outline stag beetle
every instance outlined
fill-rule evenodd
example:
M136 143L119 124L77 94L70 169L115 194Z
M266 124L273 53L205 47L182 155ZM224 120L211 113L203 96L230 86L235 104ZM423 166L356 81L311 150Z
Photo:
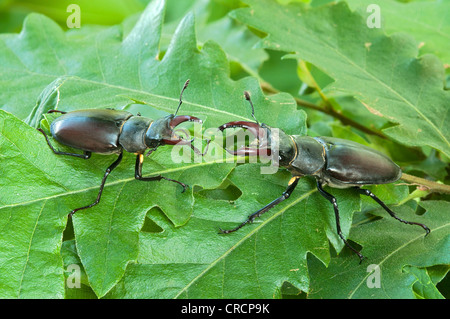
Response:
M107 168L102 179L99 192L96 199L92 204L72 210L69 215L73 215L76 211L89 208L99 203L106 180L111 171L119 165L122 159L124 150L137 155L135 167L135 179L142 181L158 181L162 179L177 183L183 187L183 193L188 185L162 176L142 177L142 171L144 152L148 149L147 157L160 146L167 145L189 145L197 154L204 155L192 145L192 140L181 140L174 132L176 127L180 124L187 121L203 123L199 118L187 115L177 116L178 111L182 103L182 95L189 83L188 79L181 90L178 107L175 113L156 120L134 115L126 111L107 109L91 109L66 112L51 109L49 113L56 112L64 114L51 123L50 131L54 139L62 144L84 151L82 154L63 152L55 149L50 142L48 136L42 129L38 129L45 137L48 145L54 154L72 156L89 160L92 152L106 155L113 154L118 154L118 158Z
M355 142L343 139L328 137L316 137L289 135L278 129L278 136L273 135L273 128L263 123L259 124L254 115L254 107L248 92L244 92L245 99L250 103L252 110L252 116L256 122L240 121L234 121L222 125L218 128L221 132L229 128L243 128L248 130L256 137L259 144L256 148L250 147L243 147L233 151L226 149L230 154L244 156L274 156L278 153L279 164L289 170L293 176L282 195L251 215L242 223L233 229L227 230L220 229L221 233L227 234L238 230L289 197L294 190L302 176L314 176L316 180L316 186L320 194L333 205L335 216L337 232L347 247L357 254L361 262L365 257L348 243L341 231L340 223L339 208L335 197L323 189L324 184L334 188L352 188L360 194L368 196L377 202L386 212L399 221L408 224L421 226L426 232L425 236L429 234L430 230L426 225L401 219L382 201L369 190L360 187L364 185L383 184L392 183L400 179L402 175L401 168L385 155L375 150Z

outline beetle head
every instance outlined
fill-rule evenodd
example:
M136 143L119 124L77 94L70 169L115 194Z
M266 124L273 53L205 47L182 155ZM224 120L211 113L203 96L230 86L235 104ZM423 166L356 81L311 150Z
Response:
M187 130L180 128L176 128L179 124L186 122L194 122L203 123L199 118L192 116L185 115L179 116L175 116L173 113L167 116L154 121L148 129L145 136L145 143L149 149L154 149L163 145L189 145L194 151L198 151L192 144L193 139L184 139L180 137L177 133L182 132L185 136L189 136Z
M287 166L291 161L295 153L295 146L290 136L283 132L281 129L273 128L263 123L259 123L254 115L254 107L249 93L245 91L244 95L246 99L250 104L252 109L252 116L255 120L255 122L245 121L234 121L223 124L218 128L221 132L229 128L234 128L238 127L246 129L254 135L256 139L256 143L250 147L245 147L245 146L233 151L226 149L226 151L234 155L245 156L259 156L268 157L273 159L283 166Z
M189 78L185 83L181 91L179 99L179 104L176 110L175 114L171 114L167 116L154 121L147 130L145 137L145 145L152 150L147 155L147 156L158 147L164 145L189 145L194 151L196 153L203 156L206 152L202 153L192 145L193 140L180 138L177 132L182 132L186 137L190 135L185 129L179 128L175 128L180 124L188 121L202 123L200 119L196 117L187 115L177 116L177 114L183 102L182 97L184 91L187 87L190 81Z
M221 132L229 128L241 128L246 129L252 133L255 137L256 141L252 146L243 146L234 151L227 149L225 150L233 155L242 156L257 156L274 158L279 161L280 165L285 166L291 161L294 153L295 153L292 139L280 129L273 128L263 123L258 123L246 121L233 121L222 125L218 128Z

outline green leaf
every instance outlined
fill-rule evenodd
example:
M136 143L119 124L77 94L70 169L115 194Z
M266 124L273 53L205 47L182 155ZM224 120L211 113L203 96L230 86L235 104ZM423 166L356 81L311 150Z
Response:
M58 214L58 210L63 204L59 198L50 199L52 193L65 190L55 177L45 173L41 169L41 162L34 162L40 152L36 149L30 149L27 143L40 142L36 139L26 139L23 129L34 130L4 112L0 110L0 150L1 158L0 177L0 187L2 191L0 197L0 269L1 284L0 294L1 298L61 298L64 294L64 276L62 268L62 260L59 254L65 222L65 214ZM20 136L12 137L13 132L21 132ZM24 186L28 176L29 185ZM42 200L35 200L38 196Z
M59 77L49 84L41 93L32 112L28 116L24 121L26 123L35 128L37 128L40 120L41 120L45 113L46 113L52 109L57 109L59 102L60 94L59 89L64 83L67 78L63 77Z
M333 243L340 247L342 243L333 229L335 224L332 206L318 194L311 180L306 178L300 182L290 199L278 205L253 223L232 234L226 235L218 235L219 227L229 229L239 224L250 214L280 195L285 189L289 176L287 172L271 175L260 175L261 166L257 164L239 165L230 175L230 181L244 192L237 201L215 201L197 196L194 213L188 224L177 230L159 213L155 211L152 217L164 231L156 233L141 233L140 240L141 252L137 262L129 265L122 279L106 297L113 298L281 298L281 285L286 280L304 291L308 291L309 279L306 257L309 251L328 264L329 259L329 246L327 237L331 238ZM343 230L347 235L351 222L351 213L359 208L358 196L351 192L337 190L332 193L339 197L339 202L342 209L342 222ZM353 260L357 265L357 257L353 256Z
M426 210L425 215L419 216L406 207L396 209L398 215L407 220L412 220L423 223L430 227L431 232L426 238L421 227L402 224L388 216L373 222L361 222L352 232L351 237L364 247L362 251L369 258L361 265L356 264L352 256L335 258L331 260L330 264L327 269L316 260L311 259L309 263L312 281L309 298L416 298L412 285L418 280L423 284L427 285L425 289L429 292L433 289L432 298L436 298L436 291L435 284L421 278L422 275L410 267L425 267L449 264L450 260L448 252L450 248L449 232L450 222L448 215L450 207L449 202L437 201L428 201L421 204ZM375 265L379 267L379 287L371 285L377 283L370 265ZM388 239L390 245L385 245ZM408 227L408 231L401 230Z
M307 10L303 10L297 5L281 6L270 0L247 0L251 7L234 11L233 15L241 21L268 34L261 44L267 48L297 53L300 58L312 63L335 80L328 88L354 96L372 112L381 116L398 125L385 129L384 133L401 143L412 146L428 145L450 156L450 129L448 123L450 91L443 91L444 69L442 63L437 57L428 54L418 57L418 49L415 41L405 34L394 34L388 38L381 30L367 27L365 19L357 13L351 12L344 2ZM278 23L267 23L275 18Z
M89 282L87 276L77 252L75 240L67 240L63 242L61 249L61 255L63 259L64 263L66 285L65 286L65 299L96 299L97 297L90 287Z
M240 24L236 21L227 16L212 23L208 24L199 30L199 38L204 41L207 40L213 40L218 42L227 54L230 61L234 61L238 63L250 74L255 76L258 74L257 71L264 61L268 59L268 55L264 49L252 49L260 39L250 32L245 25Z
M258 107L258 117L265 121L269 119L291 131L305 130L303 112L297 111L293 98L284 93L265 99L255 78L248 78L235 82L229 79L228 62L224 53L215 42L206 42L201 51L197 47L193 15L187 15L180 24L164 57L159 59L159 45L164 7L164 1L152 1L136 24L124 37L120 25L98 31L95 37L76 37L73 30L69 38L54 22L43 16L34 14L27 17L21 35L0 35L0 60L4 66L0 75L0 82L8 89L0 91L0 105L6 110L34 125L40 120L40 115L55 103L61 111L90 108L134 108L129 99L143 103L141 115L174 113L181 88L188 77L192 81L183 97L184 102L180 113L198 116L214 127L234 119L251 120L249 107L242 94L244 90L250 90ZM7 288L0 290L3 297L29 297L51 298L64 296L64 273L59 253L68 213L73 209L91 203L97 195L100 182L106 168L115 160L115 156L102 156L94 154L88 161L53 154L48 147L42 134L10 114L2 110L0 123L1 167L0 223L6 231L1 233L0 280ZM98 297L105 295L121 278L129 263L137 260L140 254L139 233L149 209L156 206L162 210L172 225L179 227L189 220L194 208L194 188L212 189L220 185L236 164L222 164L223 154L217 151L214 156L205 157L203 161L184 163L173 162L172 149L163 147L146 159L144 165L144 175L161 175L188 183L192 187L184 193L178 185L166 181L143 183L135 180L132 171L135 161L133 154L126 154L121 164L108 178L100 204L74 215L73 220L76 248L92 289ZM57 148L68 149L52 141Z
M168 1L166 15L170 19L164 26L161 45L163 50L167 47L177 26L185 14L188 10L179 6L187 6L190 10L194 12L196 19L196 28L198 36L198 41L203 44L209 40L213 40L219 44L226 53L229 60L239 64L250 75L257 76L259 68L264 61L268 59L268 55L262 47L258 49L254 48L255 44L259 41L259 37L255 35L243 24L227 16L226 13L232 9L239 7L239 1L228 1L224 2L210 1L185 1L181 4L178 0L173 1Z
M352 9L358 10L365 17L369 16L372 12L367 12L368 5L373 4L378 5L380 9L382 25L388 34L392 34L396 32L406 32L414 37L421 54L431 53L441 58L444 63L450 64L450 3L445 1L416 2L404 3L393 1L379 0L375 1L371 0L346 0Z
M358 258L345 247L336 233L333 207L317 192L312 178L303 178L290 198L239 231L228 235L218 234L219 227L227 229L235 227L248 216L282 194L291 176L286 170L270 175L261 173L262 164L224 164L224 151L218 144L212 143L208 157L179 162L175 147L162 147L144 161L144 175L149 176L160 174L189 184L190 188L183 194L179 185L165 181L145 183L135 180L133 174L135 155L126 153L122 163L108 178L101 202L91 209L77 212L69 221L66 216L72 209L91 203L96 197L105 170L117 157L94 155L88 161L52 154L42 135L33 128L40 123L45 130L56 114L42 116L50 107L68 111L79 109L114 107L155 119L175 111L181 87L188 78L192 81L184 94L180 114L196 115L203 120L209 134L219 125L234 120L252 120L248 103L243 97L243 90L250 91L258 120L293 134L306 135L306 117L287 93L264 97L256 78L230 80L230 52L212 41L205 41L200 47L196 37L194 15L188 14L180 21L166 49L161 40L165 7L164 1L152 1L139 19L131 18L121 25L105 28L94 27L64 32L51 20L35 13L27 17L21 35L0 35L1 88L0 96L0 124L0 293L0 297L71 298L103 297L109 298L279 298L296 288L315 296L320 289L327 296L346 296L355 282L368 274L364 265L358 269ZM416 226L404 225L378 211L369 197L362 201L352 190L326 189L337 198L341 212L341 224L344 235L372 261L382 261L387 255L400 256L394 263L391 256L381 264L390 266L381 272L387 273L386 296L435 297L439 294L435 287L445 274L434 267L448 262L446 229L440 226L448 207L439 202L432 207L422 216L412 214L418 203L411 201L395 209L399 216L429 223L433 233L424 240L426 253L421 241L423 234ZM394 184L371 186L372 191L388 204L400 203L408 197L408 187ZM214 23L208 20L203 27L214 26L238 37L231 47L247 40L252 46L255 37L225 18ZM333 270L332 279L342 272L342 265L350 265L351 277L341 290L333 290L334 280L323 280L323 268ZM80 291L68 288L69 265L80 265L82 287ZM338 27L355 24L354 16L346 14L345 7L332 5L328 10L335 10ZM322 126L336 135L364 141L350 130L323 122ZM250 51L234 59L256 70L262 55L252 55ZM325 55L328 62L342 65L335 73L320 68L333 77L343 74L346 81L350 76L340 61ZM312 25L317 28L329 26L330 20L323 18ZM366 295L365 291L357 289L352 297ZM319 45L324 36L316 30ZM71 150L53 141L56 148ZM274 23L272 19L265 22L281 26L286 22ZM408 256L416 250L425 254ZM363 218L371 212L377 217ZM352 214L362 209L366 214ZM375 236L384 232L389 236Z
M436 283L433 282L431 278L427 268L420 268L409 266L405 266L404 271L413 274L418 280L414 283L413 288L414 293L416 294L416 298L425 299L445 299L436 287ZM431 269L435 269L437 268L444 272L444 277L448 270L448 266L444 265L439 266L435 266Z

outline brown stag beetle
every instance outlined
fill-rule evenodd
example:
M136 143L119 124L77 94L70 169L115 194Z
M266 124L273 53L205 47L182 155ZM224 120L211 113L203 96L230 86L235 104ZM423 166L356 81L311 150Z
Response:
M290 197L302 176L315 176L318 192L333 205L335 216L337 232L347 247L357 254L361 262L365 257L348 243L342 233L340 225L339 207L335 197L323 189L324 184L334 188L351 188L363 195L369 196L379 204L390 215L402 223L421 226L426 232L425 236L429 234L430 230L426 225L401 219L382 201L369 190L360 187L364 185L383 184L392 183L400 179L402 175L401 168L385 155L375 150L355 142L343 139L328 137L315 137L292 135L288 135L279 129L275 130L267 125L257 121L254 115L254 107L248 92L244 92L244 96L251 106L252 110L252 116L256 122L240 121L234 121L222 125L218 128L221 132L229 128L243 128L249 130L257 139L258 147L242 147L236 150L226 150L233 155L244 156L276 156L280 166L287 168L293 176L282 195L251 215L242 223L233 229L227 230L220 229L221 233L227 234L236 231L271 209L271 208Z
M42 129L38 129L45 137L48 145L55 154L73 156L89 160L92 152L102 154L118 154L118 157L105 171L96 200L92 204L72 210L69 215L73 215L76 211L89 208L99 203L107 177L121 162L124 150L128 152L137 154L135 169L135 179L142 181L158 181L162 179L177 183L183 187L183 193L188 186L178 181L161 176L145 177L141 176L145 150L149 149L147 157L160 146L167 145L189 145L198 155L205 155L192 145L192 141L179 138L174 131L179 124L189 121L203 123L199 118L187 115L177 116L178 111L182 103L182 95L189 83L188 79L181 90L178 107L175 113L156 120L140 116L135 116L127 111L108 109L89 109L66 112L51 109L49 113L57 112L63 114L51 123L50 130L54 139L62 144L84 151L82 154L63 152L55 149L50 142L48 137Z

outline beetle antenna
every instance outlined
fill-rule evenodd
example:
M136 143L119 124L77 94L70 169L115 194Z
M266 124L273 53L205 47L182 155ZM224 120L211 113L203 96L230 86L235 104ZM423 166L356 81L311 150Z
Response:
M254 119L257 125L258 124L259 126L259 123L254 114L254 108L253 104L251 100L250 93L248 91L244 91L244 95L246 100L250 103L252 109L252 113L251 114Z
M182 103L182 96L184 91L187 87L190 81L189 78L185 83L181 91L179 100L179 104L176 111L174 115L176 116L179 110Z

